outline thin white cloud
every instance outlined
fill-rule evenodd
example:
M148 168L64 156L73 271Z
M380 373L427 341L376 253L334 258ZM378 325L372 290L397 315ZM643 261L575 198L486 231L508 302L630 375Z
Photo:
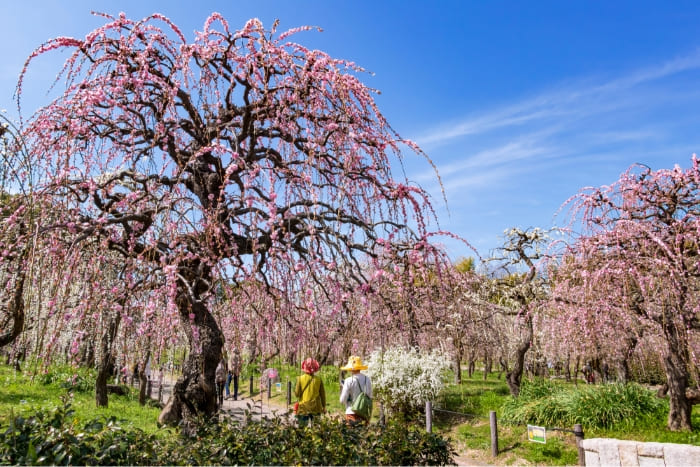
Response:
M416 139L422 146L432 146L445 144L462 137L478 135L509 127L523 126L549 120L575 120L598 114L614 111L639 101L627 96L634 88L688 71L700 69L700 53L696 52L690 55L674 59L655 67L640 69L621 77L598 84L581 85L578 87L570 86L534 97L502 108L495 109L481 115L470 117L460 122L441 125Z
M557 131L557 125L509 138L497 141L497 145L485 148L471 155L465 149L465 157L461 160L439 166L439 172L442 177L447 177L458 174L464 170L473 170L504 165L527 160L539 156L556 153L562 149L551 145L548 141Z
M417 138L417 142L423 146L438 143L446 143L453 139L465 136L478 134L504 127L524 124L532 121L556 116L555 109L551 107L545 108L552 103L546 98L535 99L497 110L485 115L468 119L460 123L444 125L423 136Z
M560 222L554 217L565 201L586 186L597 186L613 183L632 163L641 163L657 169L678 164L687 165L692 152L700 152L700 137L696 129L700 116L700 94L695 84L700 77L700 51L667 62L604 79L576 79L545 92L476 114L472 114L460 121L445 122L415 139L433 159L441 176L448 206L439 208L442 227L463 235L479 249L491 249L499 232L512 225L549 227ZM416 170L429 192L439 200L440 187L422 172Z
M560 88L465 120L451 127L444 125L416 140L427 148L438 168L451 209L469 198L480 197L486 200L487 190L514 190L515 196L534 187L520 184L536 172L540 178L557 180L563 176L573 180L583 180L582 174L613 168L618 174L635 162L645 162L659 157L664 146L672 155L676 134L684 126L692 126L699 116L700 102L700 93L695 92L693 84L679 74L700 70L700 52L599 83L587 82L576 87ZM431 183L432 175L422 172L412 175L417 182L427 184L430 193L438 193L437 183ZM581 187L571 187L571 195Z

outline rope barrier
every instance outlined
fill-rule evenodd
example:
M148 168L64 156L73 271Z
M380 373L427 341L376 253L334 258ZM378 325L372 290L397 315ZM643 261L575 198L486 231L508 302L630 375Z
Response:
M579 434L583 435L583 431L578 431L574 429L561 428L557 427L549 427L545 426L542 428L544 428L548 431L555 431L574 434L575 435ZM533 424L523 423L516 423L510 425L517 426L526 426L531 425Z
M472 418L487 419L490 417L481 416L479 415L453 411L443 409L439 409L433 408L432 411L435 412L440 412ZM566 433L570 433L575 435L584 433L577 431L573 429L562 428L556 427L543 427L548 431L554 431ZM519 426L527 426L530 424L524 423L518 423L512 425Z
M577 433L575 430L571 429L567 429L554 427L550 428L551 427L546 427L544 428L548 431L554 431L570 433L576 434Z
M481 416L481 415L465 413L442 409L432 408L432 412L440 412L472 418L488 419L490 417ZM548 431L555 431L567 433L576 434L582 433L572 429L563 428L555 427L547 427L543 427ZM527 426L531 424L526 423L517 423L510 425L519 426Z
M432 410L435 412L441 412L453 414L473 418L488 418L474 414L470 414L459 412L452 411L448 410L440 409L433 408Z

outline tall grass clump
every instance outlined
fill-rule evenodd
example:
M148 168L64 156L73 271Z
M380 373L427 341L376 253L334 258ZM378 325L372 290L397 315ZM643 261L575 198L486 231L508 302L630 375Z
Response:
M624 423L629 425L647 418L664 418L667 411L667 402L656 397L653 392L635 383L622 384L617 383L598 386L588 386L572 394L572 418L582 425L599 428L609 428Z
M540 380L525 382L519 398L509 398L503 406L502 421L511 424L533 424L551 427L569 427L578 423L589 428L610 428L621 424L630 425L649 418L665 417L665 402L655 397L653 392L637 384L614 384L574 387L559 385L553 382Z

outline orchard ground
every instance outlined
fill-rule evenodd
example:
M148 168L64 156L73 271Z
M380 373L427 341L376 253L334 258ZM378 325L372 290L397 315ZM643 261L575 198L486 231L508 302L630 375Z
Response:
M577 463L577 452L574 434L564 431L547 431L545 445L528 441L526 426L510 425L500 420L505 402L510 398L506 382L496 373L492 373L485 379L481 370L468 377L465 372L462 385L448 384L440 402L434 405L433 431L451 439L458 454L455 460L459 465L570 465ZM254 378L253 393L251 398L249 377L241 377L238 400L225 400L224 409L228 415L243 419L247 410L255 417L264 416L286 416L290 409L286 402L286 386L288 381L295 382L295 368L283 368L280 372L281 380L279 386L273 385L270 399L258 378ZM617 426L607 429L584 427L585 438L597 437L700 445L700 411L696 405L692 414L696 429L689 433L670 432L665 427L666 420L663 416L653 420ZM493 409L498 414L499 454L495 459L491 455L489 413ZM338 391L332 382L325 381L330 416L341 417L342 409L337 402ZM582 380L572 383L553 380L572 389L579 388L583 390L598 386L589 386ZM166 380L164 394L168 394L173 380ZM377 408L372 421L377 422ZM556 428L573 429L573 426Z
M255 382L253 395L251 395L249 381L241 381L239 389L239 397L234 400L232 396L223 401L223 415L242 421L246 419L246 412L252 414L254 420L264 418L289 416L291 408L286 402L286 396L284 388L278 390L276 386L271 392L271 397L267 398L267 390L255 391L255 387L259 388L258 381ZM465 448L459 449L455 461L458 466L481 466L492 465L479 458L483 457L479 451ZM171 377L165 377L163 385L162 398L165 403L170 396L175 380ZM158 390L152 393L153 399L158 399ZM340 413L334 413L330 416L341 418Z
M475 373L470 377L465 377L461 385L449 384L435 406L434 431L453 440L458 455L454 460L460 465L568 465L576 463L577 456L574 437L571 433L547 431L547 444L532 443L527 440L526 427L518 425L509 425L502 421L504 403L510 399L506 383L494 373L483 379L483 373ZM28 362L24 369L26 373L19 373L4 365L0 365L0 372L3 382L3 390L0 396L0 419L4 419L11 413L27 412L60 404L60 395L66 392L58 383L73 380L75 385L73 406L79 419L88 419L97 415L113 415L150 433L160 432L155 423L159 409L153 404L139 406L135 398L137 391L132 389L130 397L110 397L109 408L95 408L94 395L94 381L82 376L85 372L80 370L76 373L70 368L51 370L51 385L43 373L33 371ZM282 379L279 390L274 386L269 399L265 391L260 391L259 379L255 378L252 398L247 374L241 380L239 401L225 400L224 410L234 418L244 417L247 410L255 417L264 416L285 416L288 412L286 401L286 384L300 374L298 369L282 367L280 373ZM608 429L593 429L584 425L585 438L600 437L700 445L700 430L680 433L668 431L665 427L665 416L635 424L628 423ZM338 392L337 384L333 384L334 370L331 366L325 370L329 379L326 383L330 416L341 417L342 410L337 402ZM499 416L499 456L491 458L488 414L493 409ZM578 386L557 381L551 383L582 391L604 386L590 386L579 380ZM162 398L167 400L175 375L168 375ZM700 426L700 410L696 407L693 413L694 426ZM151 396L158 398L158 391L155 387ZM412 423L422 424L420 418Z

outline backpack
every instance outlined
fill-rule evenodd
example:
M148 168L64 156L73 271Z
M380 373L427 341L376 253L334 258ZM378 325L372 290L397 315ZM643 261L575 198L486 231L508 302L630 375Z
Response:
M360 386L361 392L353 402L350 408L357 415L361 417L366 420L371 419L373 401L364 391L359 381L360 380L356 380Z
M225 381L226 377L226 370L223 364L220 362L217 366L215 372L215 381L218 383L222 383Z

